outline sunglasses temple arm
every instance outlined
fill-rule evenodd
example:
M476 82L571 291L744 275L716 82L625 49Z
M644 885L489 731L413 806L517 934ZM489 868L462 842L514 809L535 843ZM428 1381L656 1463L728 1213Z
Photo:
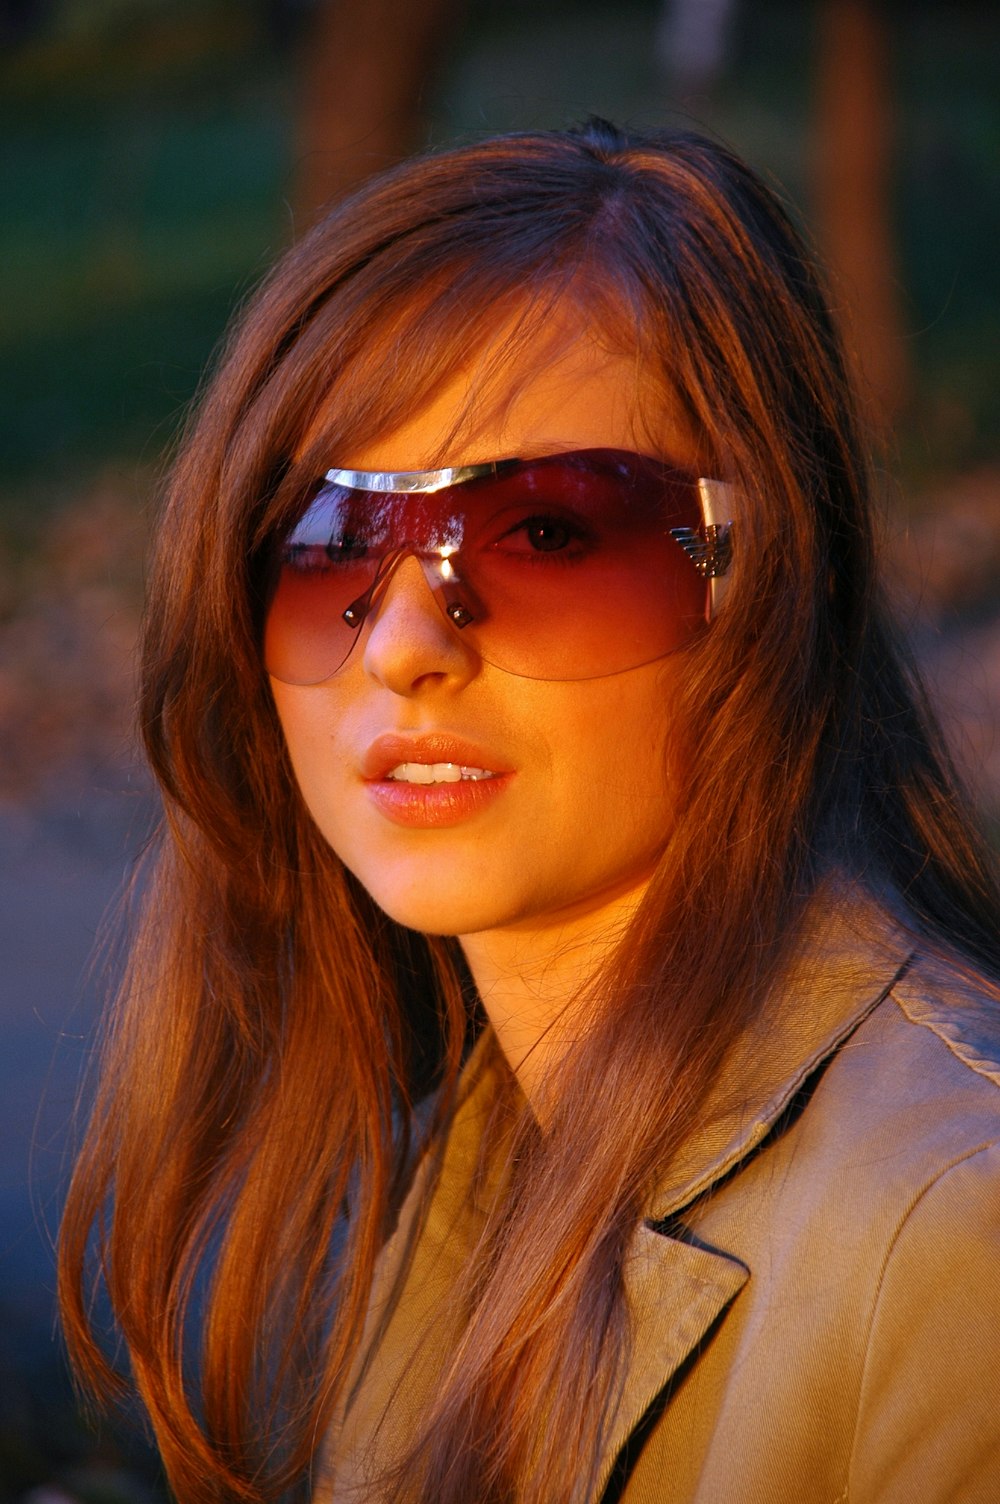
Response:
M700 477L698 483L698 489L705 529L717 529L731 549L730 536L733 507L733 489L724 482ZM729 563L727 558L724 571L710 577L708 581L708 598L706 604L706 620L711 621L723 602L729 583L728 573Z

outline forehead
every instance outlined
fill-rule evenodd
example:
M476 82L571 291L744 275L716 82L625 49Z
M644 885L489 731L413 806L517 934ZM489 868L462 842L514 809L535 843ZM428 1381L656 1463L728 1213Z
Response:
M549 318L514 318L468 356L465 362L438 387L432 398L388 432L329 458L337 467L364 470L418 470L590 448L632 449L662 457L685 469L697 469L701 446L679 403L668 390L662 371L640 353L612 347L588 322L577 305L549 310Z

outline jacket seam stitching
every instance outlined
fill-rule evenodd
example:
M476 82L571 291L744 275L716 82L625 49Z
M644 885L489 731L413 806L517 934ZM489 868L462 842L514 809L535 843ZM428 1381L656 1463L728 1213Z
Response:
M1000 1088L997 1073L997 1062L992 1062L992 1070L964 1054L953 1039L938 1026L939 1022L931 1018L917 1016L907 1003L905 988L899 987L897 981L890 990L888 996L911 1026L925 1030L937 1040L955 1062L996 1088Z

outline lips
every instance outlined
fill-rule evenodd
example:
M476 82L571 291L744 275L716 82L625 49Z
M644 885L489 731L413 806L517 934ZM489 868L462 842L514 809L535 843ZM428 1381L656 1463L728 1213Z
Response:
M514 773L505 759L492 750L446 733L403 736L391 734L377 738L366 751L360 765L370 800L381 816L393 824L424 830L457 825L477 816L493 805L510 785Z

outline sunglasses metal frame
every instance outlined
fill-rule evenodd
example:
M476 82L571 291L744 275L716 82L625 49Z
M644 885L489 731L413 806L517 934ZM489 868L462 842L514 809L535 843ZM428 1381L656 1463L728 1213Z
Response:
M713 613L720 605L723 592L718 583L729 571L732 560L732 520L721 521L719 513L731 505L731 488L723 482L699 476L697 486L704 519L697 528L681 527L670 528L670 534L689 557L700 576L710 583L710 609ZM391 495L428 494L473 480L498 476L525 462L519 457L453 467L413 471L361 471L350 469L329 469L323 477L325 482L352 490ZM349 626L359 626L365 618L355 611L356 602L343 614ZM464 623L453 617L459 627Z
M674 527L667 530L707 586L705 619L710 621L721 603L732 559L732 491L726 483L700 476L695 482L703 521L695 527ZM499 477L537 459L559 458L559 454L529 458L515 457L486 462L413 471L365 471L346 468L332 468L323 475L320 485L338 486L351 491L384 496L408 496L434 493L473 481ZM369 588L341 613L345 625L354 630L361 627L384 594L398 563L412 550L405 547L391 550L380 560ZM460 604L445 607L445 615L459 631L475 619ZM585 451L570 451L566 458L574 457ZM442 568L448 568L447 558L442 552Z

